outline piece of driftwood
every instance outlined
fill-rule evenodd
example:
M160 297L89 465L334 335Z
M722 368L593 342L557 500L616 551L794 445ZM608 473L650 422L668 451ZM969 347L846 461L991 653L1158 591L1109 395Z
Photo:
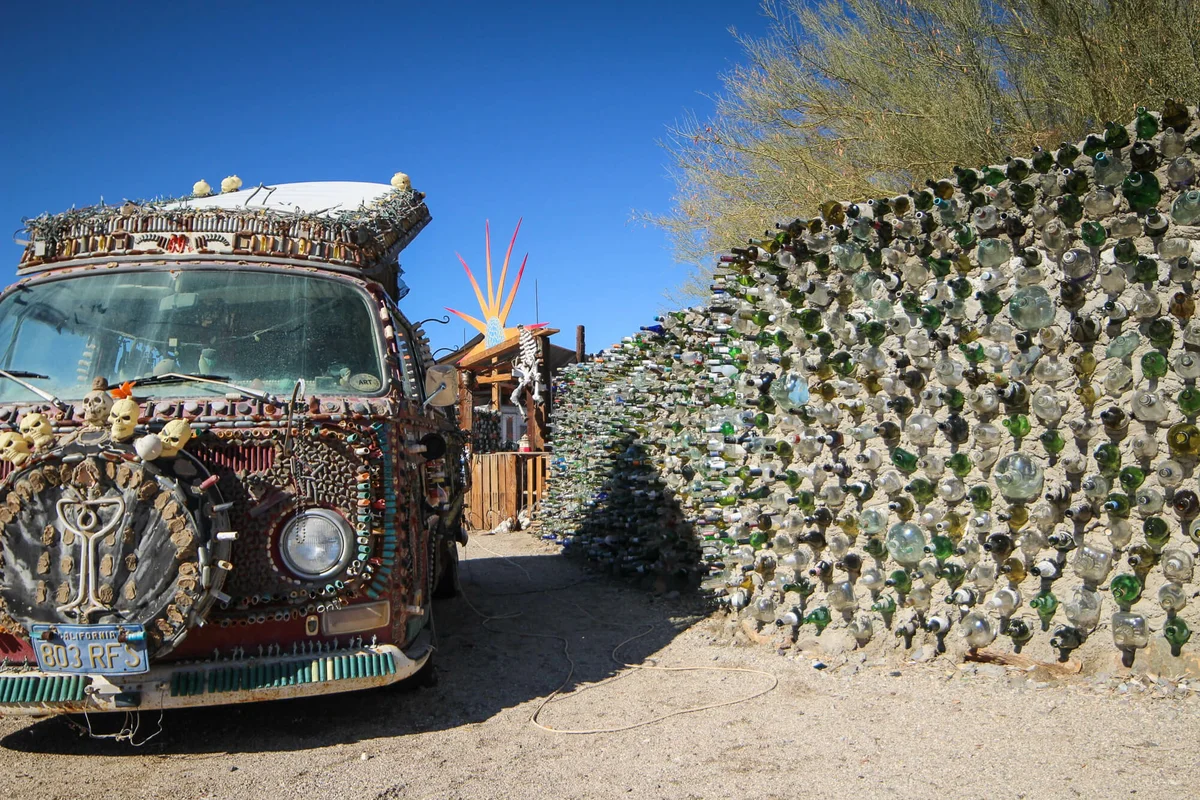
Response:
M1040 667L1055 674L1068 675L1079 674L1082 670L1082 663L1074 660L1069 660L1065 662L1044 662L1016 653L1006 653L987 650L969 650L965 657L966 661L997 664L1025 669Z

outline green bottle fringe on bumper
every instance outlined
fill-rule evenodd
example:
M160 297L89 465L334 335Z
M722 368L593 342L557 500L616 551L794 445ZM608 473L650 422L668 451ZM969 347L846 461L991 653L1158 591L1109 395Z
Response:
M81 675L64 675L60 676L0 676L0 704L62 703L81 702L85 697L85 688L92 682L89 677Z
M260 664L252 663L235 666L179 671L172 674L170 685L171 696L191 696L216 693L267 689L330 681L371 678L395 674L396 666L391 657L384 653L336 655Z

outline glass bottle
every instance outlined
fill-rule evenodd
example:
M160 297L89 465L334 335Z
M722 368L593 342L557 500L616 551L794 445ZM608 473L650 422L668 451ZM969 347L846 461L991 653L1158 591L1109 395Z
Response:
M919 563L923 556L926 543L925 532L917 525L910 522L902 522L891 527L885 539L885 546L892 559L905 566L914 566Z
M1076 575L1086 581L1097 584L1103 581L1111 568L1113 560L1113 553L1085 543L1076 548L1076 553L1072 561L1072 568Z
M1114 612L1112 619L1112 629L1114 644L1120 649L1133 649L1146 647L1149 642L1149 625L1144 615L1137 613L1124 611Z

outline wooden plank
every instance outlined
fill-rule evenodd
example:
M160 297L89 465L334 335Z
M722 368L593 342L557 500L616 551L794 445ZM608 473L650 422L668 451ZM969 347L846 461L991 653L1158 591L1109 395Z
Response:
M499 373L492 375L481 375L475 378L477 384L489 384L506 382L514 380L511 373Z
M516 515L518 510L519 496L517 489L517 455L511 453L499 454L504 457L503 465L503 486L504 496L502 501L503 515L502 519L507 519Z
M516 351L519 345L519 336L514 336L490 348L475 354L465 356L458 362L458 366L463 369L477 369L490 366L484 362L489 362L493 359L503 359L510 356L510 351ZM547 327L532 330L531 332L535 338L548 337L558 332L560 330Z

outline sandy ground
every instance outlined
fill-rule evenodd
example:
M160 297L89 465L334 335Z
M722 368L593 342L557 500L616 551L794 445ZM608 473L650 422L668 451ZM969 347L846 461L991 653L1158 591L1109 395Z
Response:
M313 699L166 714L160 734L139 748L83 738L63 720L0 719L0 792L4 797L213 798L776 798L819 797L1090 798L1195 796L1200 778L1200 701L1192 691L1169 697L1131 682L1120 690L1079 677L1043 682L997 665L957 665L943 658L920 664L872 659L855 653L815 670L811 656L782 657L771 648L735 643L719 619L707 619L691 600L662 600L586 572L524 533L476 536L465 549L464 598L438 607L440 683L414 691L383 690ZM651 656L659 665L750 668L776 675L778 686L757 698L616 733L569 735L535 728L530 716L565 678L569 665L558 636L566 640L576 670L564 693L542 710L539 721L559 730L620 727L693 706L736 700L772 686L772 677L746 672L630 670L611 660L613 647L648 629L652 632L623 646L617 655L634 663ZM143 735L158 730L157 713L140 721ZM489 616L519 615L486 623L470 606Z

